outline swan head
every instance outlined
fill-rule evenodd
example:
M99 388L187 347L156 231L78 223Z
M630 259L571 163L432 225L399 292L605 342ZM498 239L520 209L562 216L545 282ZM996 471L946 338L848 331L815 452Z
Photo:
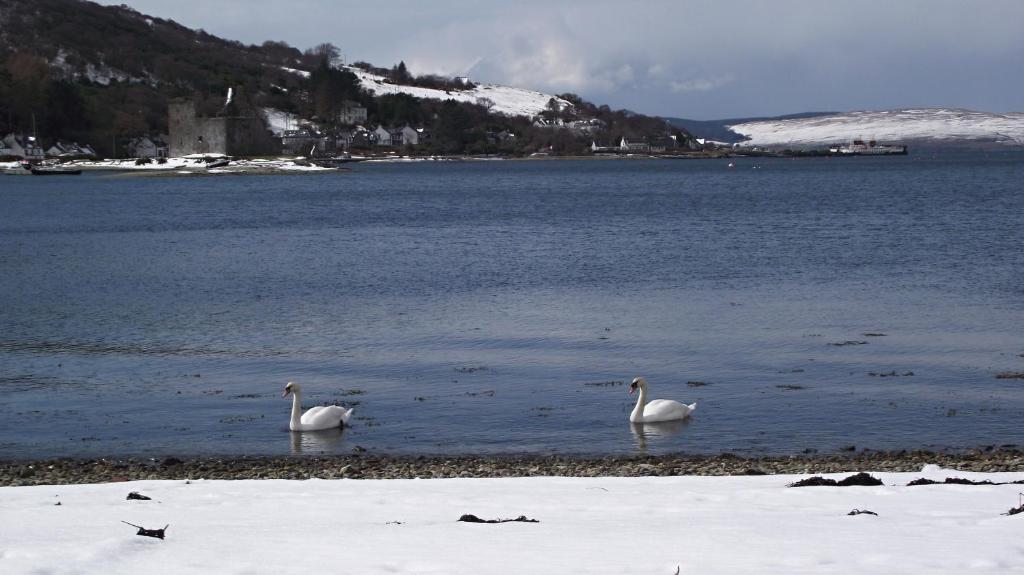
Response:
M629 394L632 394L639 389L646 389L646 380L642 377L635 377L630 385L629 390Z
M298 383L292 382L288 382L286 385L282 394L282 397L285 397L294 392L297 393L301 390L301 388Z

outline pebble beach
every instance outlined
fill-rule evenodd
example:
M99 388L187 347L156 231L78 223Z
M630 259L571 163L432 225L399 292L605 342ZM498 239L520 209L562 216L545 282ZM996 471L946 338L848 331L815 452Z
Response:
M847 454L746 458L728 454L705 456L678 455L586 458L559 456L518 456L496 457L460 456L416 456L400 457L369 455L314 457L280 457L75 459L0 461L0 486L54 485L100 483L143 480L217 479L223 480L266 479L386 479L441 478L707 476L831 473L865 471L914 472L929 464L967 472L1024 472L1024 452L1016 448L986 448L953 453L922 451L881 452L867 451Z

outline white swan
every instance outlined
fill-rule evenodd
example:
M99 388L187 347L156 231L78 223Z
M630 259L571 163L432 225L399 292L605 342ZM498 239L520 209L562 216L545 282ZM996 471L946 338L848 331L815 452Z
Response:
M315 431L343 427L348 421L354 408L346 409L333 405L312 407L304 413L301 412L301 386L294 382L288 382L284 389L282 397L292 394L293 398L289 428L293 431Z
M636 423L650 423L686 419L696 408L696 403L688 405L673 400L657 399L647 402L647 384L643 377L635 377L629 388L630 395L639 388L639 394L637 402L629 417L630 421Z

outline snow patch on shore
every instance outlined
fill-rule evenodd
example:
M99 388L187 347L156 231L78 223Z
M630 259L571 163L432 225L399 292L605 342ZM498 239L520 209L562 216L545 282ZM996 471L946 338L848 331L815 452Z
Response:
M231 159L227 166L216 168L208 168L209 163L206 159L220 159L225 158L218 154L194 154L189 156L168 158L163 164L154 159L149 163L137 164L135 159L81 160L66 162L61 166L80 168L84 170L115 170L149 172L204 173L226 173L262 170L271 171L331 171L335 169L308 164L299 158L253 159Z
M7 573L296 573L329 570L346 573L597 573L658 574L807 573L1002 573L1019 568L1024 549L1019 537L1022 516L1001 515L1018 504L1020 485L973 486L941 485L906 487L907 482L922 476L938 480L948 477L1010 481L1024 479L1024 473L963 473L930 466L920 473L873 473L886 484L878 487L785 487L805 475L705 477L352 480L139 481L107 484L0 488L0 571ZM465 513L485 519L528 517L539 523L476 524L456 521ZM150 529L168 527L165 540L142 537L122 520ZM151 502L125 500L132 490L152 498ZM878 514L847 515L854 509L873 511ZM825 474L837 480L849 474Z

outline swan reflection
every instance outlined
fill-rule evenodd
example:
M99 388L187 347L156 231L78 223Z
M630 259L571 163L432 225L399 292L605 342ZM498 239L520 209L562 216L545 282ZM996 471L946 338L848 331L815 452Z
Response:
M336 452L344 438L343 428L339 427L330 429L318 431L296 432L290 432L291 448L291 454L316 453L322 452L327 453Z
M655 443L667 440L682 433L690 423L690 418L685 419L661 422L647 423L630 423L630 428L637 446L640 451L646 451L648 441Z

